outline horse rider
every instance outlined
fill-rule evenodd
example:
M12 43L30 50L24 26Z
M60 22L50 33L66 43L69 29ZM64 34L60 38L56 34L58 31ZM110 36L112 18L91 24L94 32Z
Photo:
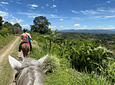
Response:
M30 46L30 51L32 51L32 44L31 46L32 38L31 36L28 32L27 34L28 30L26 29L22 30L25 32L21 35L21 42L19 46L19 50L17 51L21 52L21 45L24 43L28 43Z

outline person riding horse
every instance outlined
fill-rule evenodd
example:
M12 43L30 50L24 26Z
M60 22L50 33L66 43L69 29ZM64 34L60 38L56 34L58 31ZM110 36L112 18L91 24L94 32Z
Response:
M31 40L32 40L31 35L28 33L26 32L29 30L25 29L23 30L24 32L21 36L21 42L19 46L19 50L17 51L21 52L21 45L24 43L28 43L30 46L30 51L32 51L32 47L30 39Z

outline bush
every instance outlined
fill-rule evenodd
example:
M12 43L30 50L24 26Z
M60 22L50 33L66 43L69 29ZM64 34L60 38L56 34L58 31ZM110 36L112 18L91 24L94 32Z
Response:
M51 56L53 55L49 56L48 57L45 61L43 67L44 71L47 72L55 72L60 65L60 61L55 55Z
M32 44L32 51L39 50L41 51L40 47L38 45L37 41L33 40L31 44Z
M84 42L86 43L82 43L84 44L82 45L78 48L74 48L74 52L71 58L72 58L71 61L72 64L74 68L75 68L80 71L84 70L86 67L89 72L94 71L98 71L100 73L104 72L104 68L105 70L108 66L107 67L108 62L107 57L111 57L111 55L113 55L111 51L108 50L103 47L99 46L94 46L96 45L88 42Z

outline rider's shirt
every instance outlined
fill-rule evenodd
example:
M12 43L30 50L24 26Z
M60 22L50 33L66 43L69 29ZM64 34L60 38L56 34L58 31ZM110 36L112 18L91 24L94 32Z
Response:
M22 43L23 42L28 42L28 35L25 33L24 32L21 36Z

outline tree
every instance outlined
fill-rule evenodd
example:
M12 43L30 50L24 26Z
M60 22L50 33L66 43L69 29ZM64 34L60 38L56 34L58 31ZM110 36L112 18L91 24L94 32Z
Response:
M2 29L2 23L4 22L2 16L0 16L0 29Z
M3 26L7 28L8 28L9 32L12 33L14 32L14 29L12 24L8 22L5 22Z
M51 23L47 21L49 20L45 18L47 17L39 16L41 17L35 17L35 19L33 21L34 25L31 25L31 31L37 32L43 34L48 33L49 29L48 28L49 25L51 25Z
M16 23L13 25L14 29L16 28L20 28L18 29L22 30L22 28L19 23Z

